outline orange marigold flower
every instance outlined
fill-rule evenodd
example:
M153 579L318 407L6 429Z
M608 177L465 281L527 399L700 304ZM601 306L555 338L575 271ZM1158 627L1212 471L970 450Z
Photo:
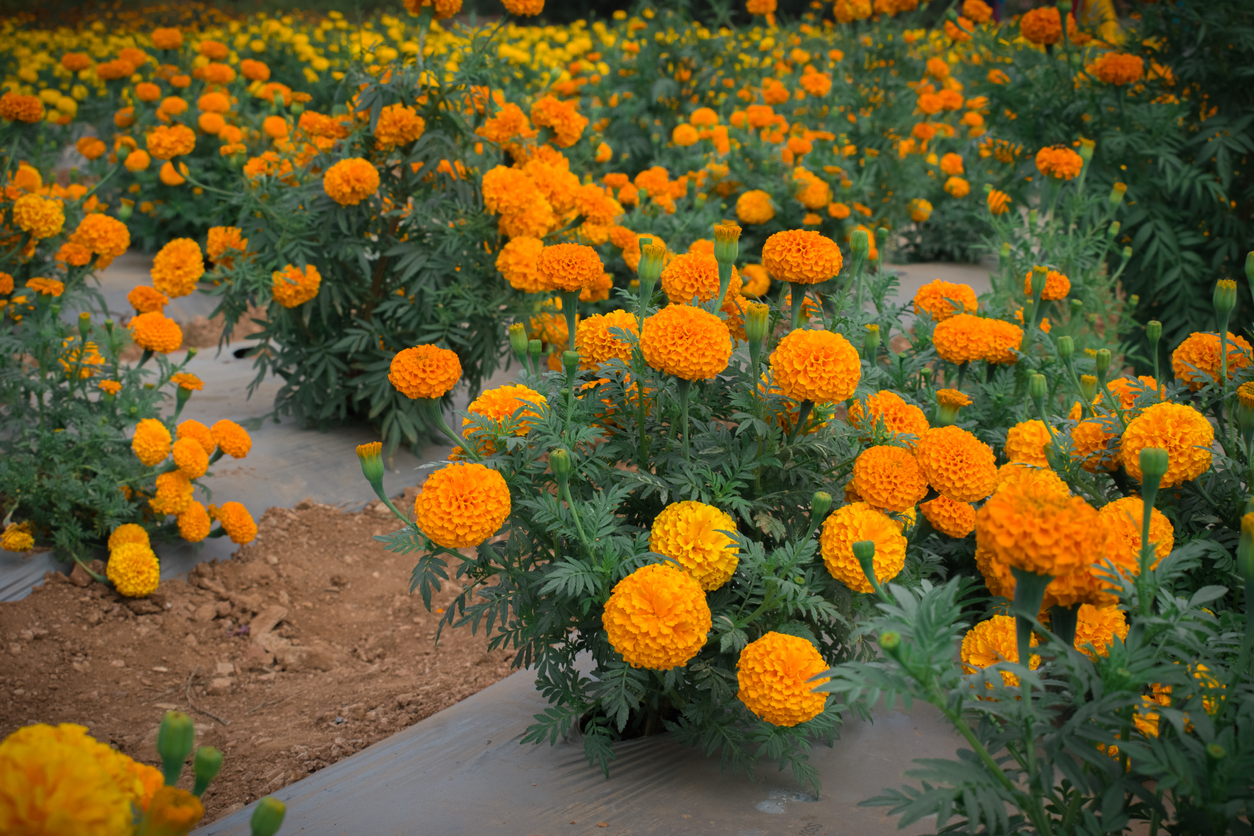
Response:
M946 282L938 278L918 289L913 300L915 314L927 313L935 322L942 322L952 317L959 312L960 305L963 313L972 314L978 310L978 302L974 289L967 284Z
M126 225L117 219L97 212L93 212L84 216L71 237L72 242L89 250L98 256L96 266L102 269L110 264L114 258L126 252L130 243L130 235Z
M0 535L0 549L11 552L20 553L31 551L34 547L34 538L30 531L30 523L9 523Z
M239 502L230 501L225 503L220 507L211 504L208 509L209 517L218 521L226 533L234 543L243 545L251 542L256 538L257 527L251 515L245 507Z
M101 139L94 137L81 137L76 144L77 149L88 161L97 159L105 154L107 147Z
M13 122L18 121L28 123L35 123L40 121L44 118L45 112L42 101L36 96L22 95L13 91L6 91L0 98L0 119Z
M25 282L25 287L42 295L60 297L64 291L64 283L58 280L41 277L35 277Z
M462 371L459 358L455 352L429 344L425 344L403 350L394 357L390 366L389 380L398 391L412 399L442 397L459 382Z
M98 388L108 395L116 395L121 389L121 385L119 382L111 380L102 380L97 384Z
M967 673L973 673L996 664L1007 663L1017 664L1019 660L1016 633L1016 620L1013 616L997 615L990 619L976 624L964 636L960 652L960 658ZM1017 687L1020 679L1014 674L1004 670L1000 672L1005 687ZM1041 660L1038 655L1032 654L1029 661L1030 670L1038 669ZM1039 642L1038 636L1033 632L1030 646L1036 646Z
M1118 452L1110 450L1110 442L1117 436L1109 423L1101 418L1093 418L1079 421L1070 433L1073 458L1082 459L1082 468L1093 473L1099 468L1110 471L1115 470L1118 465ZM1077 402L1074 412L1079 413Z
M205 506L193 500L186 509L177 516L177 524L180 534L186 542L197 543L203 541L209 534L211 527L211 521Z
M1065 298L1069 292L1071 284L1067 276L1055 270L1048 270L1045 289L1042 294L1042 301L1052 301ZM1025 277L1024 292L1030 299L1033 295L1032 286L1032 271L1028 271Z
M1079 607L1074 642L1074 647L1096 661L1097 656L1109 656L1109 649L1115 635L1122 640L1126 640L1129 630L1126 614L1116 606L1095 607L1091 604L1085 603Z
M929 428L929 423L921 408L906 402L892 390L881 390L875 394L855 401L849 406L848 417L850 424L858 429L860 438L865 441L870 440L880 422L886 431L895 435L910 435L915 437L913 441L907 439L907 445L912 446Z
M741 223L750 224L763 224L775 218L775 211L769 194L762 190L751 190L741 194L736 201L736 211L737 217Z
M132 443L132 450L144 465L149 467L157 465L169 455L171 447L171 437L169 431L162 422L156 419L143 419L137 424Z
M1243 383L1239 385L1237 392L1239 403L1243 406L1248 409L1254 410L1254 381Z
M739 552L737 544L726 532L736 533L737 529L735 521L730 515L713 506L694 501L681 501L669 505L655 518L651 527L650 550L679 562L704 590L712 591L721 587L730 579L738 564Z
M843 263L841 251L835 242L815 231L809 230L791 230L772 234L762 246L762 262L767 271L776 279L795 283L812 284L827 281L839 273Z
M1007 321L996 319L985 320L988 343L986 353L982 359L990 363L1001 364L1015 364L1019 358L1016 352L1020 349L1024 333L1023 329Z
M205 271L202 253L199 246L194 240L187 238L179 238L171 241L164 246L154 258L152 273L153 286L160 292L171 298L176 298L189 295L195 290L197 281L202 277Z
M640 339L640 345L646 362L655 369L689 381L711 379L726 369L732 353L732 339L728 327L718 316L692 306L670 305L645 320Z
M251 449L252 441L246 430L238 424L227 419L219 419L210 429L214 441L219 449L224 453L238 459L245 458Z
M1128 424L1120 443L1120 455L1125 471L1136 480L1141 481L1140 450L1148 448L1166 449L1170 460L1168 470L1161 483L1161 487L1171 487L1197 478L1210 468L1212 457L1211 447L1214 441L1214 428L1201 412L1189 405L1172 403L1159 403L1148 407Z
M55 236L61 232L65 218L61 201L42 197L34 194L27 194L17 198L12 207L12 215L19 228L31 234L33 238L41 240Z
M762 264L749 264L744 266L742 273L743 285L740 292L747 297L760 298L768 293L771 285L771 277Z
M425 120L417 114L416 109L400 104L395 104L382 107L374 132L376 150L386 150L412 142L420 137L425 130Z
M545 289L570 292L582 290L594 284L605 271L599 255L593 247L579 244L564 243L544 247L537 260L537 271L541 282Z
M202 423L193 419L186 419L178 425L176 433L179 440L187 438L194 440L201 445L207 456L212 456L217 449L217 444L210 429Z
M208 232L206 252L210 259L219 266L229 269L233 266L233 256L242 254L247 250L248 239L242 237L241 229L234 227L219 227L210 227Z
M1005 446L1005 454L1008 462L1022 462L1045 468L1050 467L1044 450L1053 440L1049 430L1043 421L1034 419L1016 424L1007 430L1007 438Z
M741 652L737 664L738 698L754 715L775 726L792 727L808 721L822 713L827 703L827 694L813 689L827 682L827 678L813 679L829 667L812 643L803 638L771 631L746 646Z
M1172 354L1172 367L1176 378L1187 384L1191 390L1198 391L1208 382L1205 376L1217 381L1222 373L1222 361L1221 342L1218 334L1207 332L1196 332L1189 335ZM1253 361L1250 342L1228 331L1227 336L1227 366L1229 375L1236 371L1250 366Z
M190 791L172 786L161 786L153 795L144 819L146 832L157 833L188 833L203 817L205 812L201 800Z
M482 432L473 425L484 423L483 419L518 437L526 436L535 421L541 418L543 410L547 405L547 399L538 392L520 384L508 384L484 392L467 406L467 412L480 418L478 422L468 417L463 419L463 434L467 442L472 444L484 454L491 452L494 443L487 437L479 438Z
M566 148L571 147L578 141L589 121L586 117L579 114L575 102L564 102L551 96L544 96L533 104L530 113L532 122L538 127L548 127L553 133L553 140L559 147Z
M854 465L852 483L858 495L873 506L891 511L902 512L923 500L928 491L928 484L915 458L905 448L881 445L867 448L857 458Z
M124 544L131 543L138 543L144 545L150 545L149 533L141 526L133 523L128 523L117 527L111 534L107 542L107 547L110 552Z
M632 666L666 671L684 665L698 653L704 645L712 625L710 609L700 585L691 575L670 565L652 564L636 570L616 584L604 609L603 622L610 645Z
M992 333L988 320L969 314L962 313L954 315L938 323L933 331L932 341L940 357L949 362L960 364L984 359L989 355L992 344Z
M915 448L916 458L929 482L939 493L959 502L974 502L989 496L997 486L997 470L992 449L969 432L953 425L927 430Z
M511 512L510 493L503 477L496 471L482 465L453 463L433 472L424 483L414 505L417 526L433 541L444 548L459 548L476 547L498 532Z
M580 356L580 368L593 369L611 359L616 358L626 363L630 361L633 346L628 342L611 333L611 328L639 336L637 317L628 311L619 309L602 315L596 315L585 318L578 323L576 333L576 348Z
M988 22L992 17L992 8L982 0L964 0L962 7L962 16L967 18L977 24L982 24Z
M1057 473L1046 467L1040 467L1023 462L1009 462L999 467L997 473L997 483L996 490L1000 491L1011 486L1026 482L1032 482L1042 489L1052 491L1063 497L1070 495L1070 489Z
M360 158L349 158L336 163L328 169L323 178L324 189L331 198L342 206L357 205L377 192L380 182L378 170L367 160Z
M957 502L942 495L919 506L924 516L936 531L956 539L966 538L975 528L976 509L969 503Z
M145 597L156 591L160 580L160 569L156 555L148 545L136 543L126 543L111 551L106 568L106 575L121 595L133 598Z
M993 215L999 215L1006 214L1009 210L1011 199L1009 195L1002 191L993 189L988 192L986 200L988 208Z
M140 313L129 321L128 327L135 343L144 350L160 353L166 353L176 350L182 345L183 337L181 329L175 321L158 312Z
M243 76L250 81L259 81L264 82L269 80L271 74L270 69L264 62L251 59L243 59L240 63L240 71Z
M543 242L538 237L520 236L511 239L502 248L497 257L495 265L513 288L528 293L541 292L547 289L539 274L537 265L540 254L544 248Z
M140 313L162 312L169 299L162 293L151 287L138 285L127 294L127 301Z
M1056 44L1062 39L1062 20L1058 9L1054 6L1047 6L1041 8L1033 9L1024 14L1019 23L1021 35L1030 42L1040 45Z
M91 66L91 59L88 54L79 52L66 52L61 57L60 62L63 67L71 72L76 73L88 68Z
M518 16L535 16L543 11L544 0L503 0L503 5L509 13Z
M1129 496L1111 502L1099 509L1099 518L1103 526L1107 530L1106 557L1129 575L1134 576L1140 572L1139 556L1142 544L1142 521L1145 504L1140 496ZM1156 557L1151 566L1156 567L1159 561L1174 549L1174 528L1169 519L1155 508L1151 508L1150 539L1153 544Z
M852 396L861 378L861 362L857 351L843 335L828 331L797 329L785 336L769 358L774 381L786 397L799 401L832 402L842 401Z
M1037 154L1035 160L1037 168L1043 174L1063 180L1070 180L1078 176L1083 167L1083 159L1078 153L1062 145L1042 148Z
M936 390L937 403L941 406L953 409L958 409L970 406L973 402L971 398L960 390L952 389L946 389Z
M290 309L313 299L318 293L322 276L314 265L308 264L302 269L288 263L281 271L272 272L272 298L282 306Z
M1112 395L1119 400L1121 408L1126 411L1132 411L1137 401L1143 397L1157 401L1165 400L1165 387L1161 385L1151 376L1141 375L1136 378L1120 377L1108 381L1108 387ZM1104 392L1099 391L1094 403L1104 404L1106 399Z
M209 456L199 442L191 438L181 438L173 443L172 452L174 461L180 470L190 479L196 479L205 475L209 462Z
M1097 78L1104 83L1120 86L1135 83L1142 78L1144 70L1143 59L1138 56L1116 52L1107 52L1085 68L1088 74Z
M1080 497L1061 496L1055 491L1034 481L1023 481L999 490L977 511L976 526L977 542L998 562L1036 574L1057 577L1083 570L1102 553L1105 537L1096 510Z
M482 187L485 208L490 212L505 215L512 215L522 213L538 202L549 203L538 187L521 169L498 165L485 173L482 179Z
M695 304L694 300L704 303L710 301L718 292L720 285L717 260L712 253L690 252L673 257L663 270L660 279L662 287L671 303L684 305ZM733 266L732 274L725 299L734 299L742 291L742 280Z
M185 125L177 124L170 126L158 126L146 135L146 148L153 157L163 160L169 160L175 157L191 153L195 145L195 133Z
M158 49L178 49L183 45L184 39L181 31L177 28L169 27L158 27L152 31L151 36L154 47Z
M156 493L149 501L150 508L160 516L169 515L177 515L183 512L192 502L194 488L187 475L180 470L176 470L160 474L156 478Z
M906 543L900 524L863 500L843 506L830 515L823 525L820 538L821 552L826 567L833 576L854 591L869 593L874 590L852 550L853 543L870 540L876 544L872 570L881 584L891 581L904 568Z

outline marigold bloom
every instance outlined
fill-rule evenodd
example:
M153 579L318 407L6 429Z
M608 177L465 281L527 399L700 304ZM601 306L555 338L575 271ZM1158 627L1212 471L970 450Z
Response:
M1142 543L1141 535L1144 506L1142 498L1138 496L1130 496L1113 501L1099 509L1099 518L1107 533L1105 556L1132 577L1140 573L1139 559ZM1155 557L1150 568L1156 567L1159 561L1174 549L1174 528L1169 519L1157 509L1151 509L1150 540L1154 545Z
M927 430L915 448L915 456L927 480L937 492L957 502L974 502L989 496L996 487L998 474L992 449L969 432L953 425Z
M1118 450L1111 450L1110 442L1117 436L1106 420L1099 418L1092 418L1081 421L1070 431L1073 458L1081 459L1083 468L1090 472L1096 472L1098 468L1109 471L1115 470L1118 465Z
M942 359L957 364L966 363L984 359L989 355L992 345L992 333L988 320L969 314L962 313L954 315L938 323L933 331L932 338L935 348Z
M775 211L768 193L761 190L751 190L741 194L736 201L736 211L737 217L741 223L750 224L763 224L775 218Z
M186 475L182 471L176 470L157 475L155 495L149 500L150 508L159 516L180 514L190 505L195 489Z
M64 291L64 283L58 280L44 277L33 277L24 284L26 288L42 295L56 297L60 297Z
M1013 616L997 615L990 619L976 624L964 636L959 656L967 673L973 673L995 664L1004 663L1018 664L1019 660L1016 633L1016 620ZM1001 675L1005 687L1017 687L1020 681L1015 674L1002 670ZM1033 670L1039 668L1040 656L1031 654L1028 667ZM1033 633L1030 646L1036 646L1039 642L1037 635Z
M976 524L977 543L990 554L993 560L1034 574L1058 577L1081 571L1101 555L1105 537L1097 512L1080 497L1063 496L1037 482L1025 481L1000 489L977 511Z
M264 82L269 80L271 74L270 69L264 62L251 59L243 59L240 63L240 72L247 79L251 81L259 81Z
M205 506L193 500L177 517L177 524L180 535L186 542L197 543L202 541L210 534L211 522Z
M599 255L594 248L585 245L565 243L544 247L537 259L537 273L545 289L570 292L583 290L596 282L605 271Z
M908 442L909 447L930 428L922 409L906 402L898 395L890 390L881 390L875 394L855 401L850 406L848 412L849 423L858 429L860 438L870 441L876 428L881 422L886 431L895 435L910 435L915 436L914 442ZM863 401L868 412L864 413Z
M674 559L707 591L713 591L723 586L730 578L738 565L739 551L736 542L724 532L737 532L736 522L730 515L713 506L694 501L681 501L669 505L655 518L651 527L650 550Z
M543 395L521 384L508 384L484 392L467 406L467 412L501 426L515 436L521 437L526 435L535 421L540 419L547 400ZM463 434L467 442L472 444L484 454L492 451L492 440L486 437L479 439L481 431L474 426L477 422L468 417L463 419Z
M741 291L743 295L755 298L760 298L769 292L771 284L771 279L763 264L748 264L741 270L743 285Z
M655 369L689 381L713 378L727 367L732 351L732 339L728 327L718 316L692 306L670 305L645 320L640 339L640 345L646 362Z
M101 139L94 137L84 137L77 140L76 147L80 154L90 161L97 159L105 154L107 147Z
M33 238L41 240L55 236L61 232L65 219L61 201L42 197L34 194L27 194L17 198L12 207L12 215L19 228L31 234Z
M154 794L145 817L147 832L165 834L175 834L188 833L204 816L204 807L199 798L186 790L171 786L162 786Z
M1050 431L1043 421L1034 419L1016 424L1007 430L1007 438L1005 446L1005 454L1008 462L1022 462L1045 468L1050 467L1044 450L1052 441Z
M1057 473L1047 467L1041 467L1023 462L1009 462L999 467L997 473L997 491L1025 482L1031 482L1043 490L1051 491L1065 497L1070 495L1070 489Z
M663 269L660 279L663 290L671 303L685 305L708 302L718 293L720 286L717 260L712 253L690 252L673 257ZM733 266L725 302L733 299L740 294L743 286L741 278Z
M1064 146L1053 146L1040 149L1035 158L1036 165L1042 174L1063 180L1070 180L1078 176L1083 167L1083 159L1078 153Z
M423 485L414 505L417 525L430 539L445 548L476 547L497 533L508 517L511 509L509 490L502 476L496 471L482 465L453 463L433 472Z
M520 236L511 239L503 246L496 259L495 266L515 289L528 293L542 292L547 289L538 272L538 258L545 246L538 237Z
M797 329L785 336L770 357L770 363L775 383L785 396L797 401L834 402L842 401L852 396L861 378L861 362L856 350L843 335L828 331Z
M904 566L907 543L900 524L865 501L843 506L830 515L823 525L820 537L821 552L826 567L833 576L854 591L869 593L874 589L852 551L853 543L870 540L876 543L872 569L881 585L895 578Z
M173 459L179 470L190 479L196 479L205 475L209 462L209 456L199 442L190 438L181 438L173 443L172 448Z
M158 464L170 454L172 440L169 431L160 420L148 418L138 422L132 442L133 451L143 464L150 467Z
M988 192L986 200L987 206L991 214L996 215L1002 215L1008 213L1011 200L1010 196L1004 192L996 189L993 189Z
M125 224L113 217L94 212L84 216L71 237L72 242L85 248L98 256L96 266L102 269L108 266L114 258L126 252L130 243L130 234Z
M108 551L112 551L122 545L130 543L136 543L147 546L151 544L148 532L140 524L128 523L117 527L111 534L107 542Z
M132 802L113 773L93 749L100 744L86 735L85 727L66 724L56 727L39 724L19 729L0 743L0 828L6 833L64 835L83 833L120 834L130 831L133 822Z
M947 388L936 390L936 396L938 405L954 409L958 409L970 406L973 402L971 398L960 390Z
M1109 649L1115 635L1125 641L1129 631L1126 614L1116 606L1096 607L1091 604L1085 603L1079 607L1074 643L1074 647L1096 661L1097 656L1109 656Z
M329 196L342 206L357 205L377 192L380 184L380 177L377 169L367 160L360 158L350 158L334 163L323 176L323 186Z
M580 321L577 326L576 337L576 348L580 356L580 368L593 369L611 359L616 358L626 363L630 361L632 350L631 344L611 333L611 328L639 336L637 318L628 311L619 309L602 315L590 316Z
M234 256L244 254L247 249L248 239L242 237L242 230L235 227L211 227L208 232L206 250L208 257L218 266L229 269L233 266Z
M975 508L969 503L957 502L942 495L919 506L924 516L933 527L942 534L957 539L966 538L975 528Z
M1151 376L1141 375L1136 378L1120 377L1108 381L1107 387L1113 396L1119 400L1121 408L1126 411L1133 411L1137 401L1143 397L1149 396L1150 400L1161 401L1165 399L1165 387L1161 385ZM1107 406L1105 392L1099 391L1093 403Z
M762 246L762 264L774 278L785 281L807 284L812 284L827 281L839 273L843 263L841 251L835 242L817 232L809 230L791 230L772 234Z
M177 49L181 47L184 41L182 33L178 28L157 27L152 31L151 36L155 48L160 49Z
M982 24L988 22L992 17L992 8L982 0L964 0L961 14L976 24Z
M1053 301L1065 298L1069 292L1071 284L1067 276L1055 270L1047 270L1047 276L1046 285L1042 294L1042 301ZM1032 286L1032 270L1025 275L1024 292L1030 299L1033 295Z
M23 95L10 90L0 96L0 119L13 122L37 123L44 118L45 112L42 101L36 96Z
M509 13L518 16L534 16L540 14L543 10L544 0L502 0L504 6Z
M154 258L152 273L153 286L160 292L169 297L174 298L190 295L195 289L196 283L205 272L202 253L199 246L194 240L187 238L179 238L171 241L164 246Z
M257 527L250 513L241 503L232 501L224 503L221 507L212 504L208 508L208 514L210 518L216 520L221 524L222 528L234 543L242 545L252 542L255 538L257 533Z
M146 139L146 148L153 157L163 160L169 160L175 157L191 153L195 145L195 133L185 125L176 124L171 126L158 126L148 133Z
M1170 403L1159 403L1148 407L1128 424L1120 443L1120 456L1126 472L1135 479L1141 481L1140 450L1147 448L1166 449L1170 459L1169 468L1161 483L1161 487L1170 487L1197 478L1210 468L1212 457L1211 447L1214 441L1214 428L1201 412L1189 405Z
M217 445L211 430L202 423L193 419L186 419L178 425L176 431L178 439L190 438L198 442L208 456L212 456L217 450Z
M829 667L815 646L806 639L772 631L746 646L741 652L737 664L738 698L754 715L775 726L792 727L808 721L821 714L826 705L828 694L813 689L827 682L827 678L813 679Z
M238 459L245 458L251 449L252 443L250 436L244 428L235 422L227 419L221 419L211 426L210 431L217 446L224 453Z
M145 350L164 354L178 349L182 344L183 337L181 329L175 321L158 312L140 313L130 320L128 327L135 343Z
M1018 359L1017 351L1021 348L1024 333L1023 329L1010 322L998 319L985 319L985 324L988 343L986 352L982 359L989 363L1000 364L1015 364Z
M143 150L132 150L126 158L123 165L131 172L138 172L147 170L151 164L151 157L149 153Z
M553 142L560 147L565 148L571 147L578 141L589 121L586 117L579 114L575 102L566 102L547 95L537 100L532 106L530 113L531 121L538 127L548 127L553 133Z
M0 549L16 553L30 552L34 546L34 539L30 531L30 523L8 523L0 537Z
M898 512L903 512L917 504L928 494L928 484L915 458L905 448L881 445L867 448L855 460L852 483L857 494L864 500L875 507Z
M309 264L302 269L288 263L281 271L272 272L272 298L286 308L293 308L316 297L320 286L321 276L315 265Z
M1029 10L1019 21L1021 35L1030 42L1040 45L1057 44L1062 39L1062 23L1059 11L1055 5Z
M632 666L666 671L684 665L702 649L712 625L711 613L700 584L688 573L666 564L652 564L638 569L617 583L604 609L603 622L610 645Z
M400 104L393 104L382 108L374 131L375 145L377 150L386 150L407 144L419 138L425 130L425 120L417 114L416 109Z
M412 399L442 397L459 382L462 371L459 358L455 352L428 344L424 344L400 351L391 361L389 380L398 391Z
M1097 78L1104 83L1120 86L1131 84L1137 82L1142 78L1144 70L1143 59L1138 56L1116 52L1107 52L1085 68L1088 74Z
M1203 374L1216 381L1222 376L1222 359L1221 342L1218 334L1207 332L1194 332L1188 336L1172 354L1172 368L1176 378L1187 384L1191 390L1198 391L1208 382ZM1250 342L1228 331L1227 336L1227 366L1229 375L1236 371L1250 366L1253 361Z
M935 322L942 322L956 315L960 304L963 313L972 314L978 310L978 302L974 289L966 284L948 282L937 279L919 288L913 299L915 313L920 315L927 313Z
M156 591L160 578L159 564L156 555L149 546L136 543L126 543L111 551L106 568L106 575L121 595L133 598L145 597Z

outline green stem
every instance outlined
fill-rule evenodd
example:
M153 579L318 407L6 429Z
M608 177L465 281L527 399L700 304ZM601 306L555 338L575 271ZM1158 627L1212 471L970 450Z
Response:
M563 311L566 319L568 330L568 350L576 352L577 316L580 291L563 291L558 294L562 301Z
M578 536L586 551L591 555L591 545L583 530L578 512L570 493L568 480L560 484L562 497L566 502L571 513L575 528Z
M690 447L689 414L688 410L691 385L691 381L680 378L678 382L678 391L681 409L681 418L683 438L683 453L685 460L690 460Z
M795 282L790 282L791 306L791 330L796 330L799 326L801 314L803 309L806 289L806 285Z

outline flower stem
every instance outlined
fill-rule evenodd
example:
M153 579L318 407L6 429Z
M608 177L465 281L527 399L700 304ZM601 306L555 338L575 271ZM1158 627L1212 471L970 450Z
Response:
M683 453L685 460L690 460L690 445L689 414L688 409L691 385L691 381L680 378L678 382L678 391L681 409L681 418L683 437Z

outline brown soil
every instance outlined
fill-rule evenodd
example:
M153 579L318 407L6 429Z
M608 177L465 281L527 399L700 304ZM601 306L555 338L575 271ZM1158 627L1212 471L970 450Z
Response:
M351 754L486 687L510 673L510 652L488 650L483 633L473 637L468 629L445 630L438 647L434 642L437 619L456 591L447 584L428 614L419 597L407 594L414 557L389 554L371 536L395 530L397 521L377 503L354 515L306 500L294 510L271 508L260 521L257 541L240 549L233 561L200 564L187 581L165 581L150 599L126 599L77 570L69 576L50 573L28 598L0 606L0 739L21 726L38 722L84 724L93 736L144 762L159 765L155 748L157 726L165 709L187 711L196 722L198 745L214 745L225 753L225 766L205 796L206 823Z

